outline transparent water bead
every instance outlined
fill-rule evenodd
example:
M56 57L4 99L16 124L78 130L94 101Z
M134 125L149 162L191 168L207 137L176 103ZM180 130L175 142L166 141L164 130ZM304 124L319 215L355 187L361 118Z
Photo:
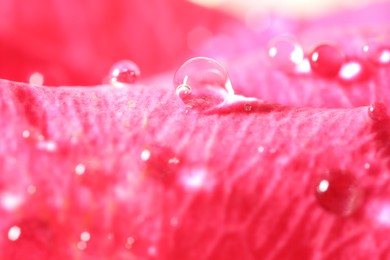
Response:
M115 86L120 87L124 85L122 84L132 84L136 82L140 77L141 73L139 68L134 62L127 60L122 60L122 61L115 63L112 67L109 74L108 79L108 83L109 83Z
M230 97L234 95L234 92L226 69L216 61L212 59L204 57L196 57L185 62L176 72L174 78L174 85L176 89L176 93L187 108L198 110L206 110L221 105Z
M298 42L296 41L294 37L290 36L281 36L283 37L278 37L271 40L268 44L268 57L272 66L280 70L287 72L291 72L295 71L296 67L304 60L304 53L302 48Z

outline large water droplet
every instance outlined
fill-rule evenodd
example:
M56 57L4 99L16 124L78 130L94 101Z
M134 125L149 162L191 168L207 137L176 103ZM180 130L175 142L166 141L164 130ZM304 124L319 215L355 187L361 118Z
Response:
M310 55L310 64L312 71L324 77L332 77L337 76L345 58L344 54L341 51L339 47L333 45L327 44L321 44L312 51Z
M286 72L290 72L294 71L297 66L303 61L304 57L304 53L302 48L298 42L292 37L288 36L282 36L284 37L279 37L271 40L268 45L268 56L272 65L273 66L278 69L283 70Z
M322 207L327 210L335 214L343 216L347 216L353 214L358 209L361 204L362 200L363 191L354 176L353 176L348 172L340 170L330 170L324 175L318 183L316 189L316 196L317 200Z
M230 96L235 95L227 72L223 66L213 59L202 57L196 57L185 62L176 72L174 78L174 85L176 89L176 93L187 108L198 110L206 110L223 104Z
M387 108L385 104L380 102L375 102L370 105L368 110L368 114L371 119L375 121L381 121L387 118L388 116L387 112Z
M363 47L363 53L366 58L366 59L375 64L384 66L386 65L390 65L390 46L388 46L381 44L377 42L368 42L370 43L366 43Z
M123 87L125 83L126 84L132 84L137 81L140 77L141 73L139 67L133 62L128 60L124 60L114 64L111 69L108 78L109 83L117 87Z

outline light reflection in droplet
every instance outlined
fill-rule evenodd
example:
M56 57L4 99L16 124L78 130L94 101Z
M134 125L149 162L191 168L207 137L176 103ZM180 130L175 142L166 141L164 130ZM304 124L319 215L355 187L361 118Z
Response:
M85 231L86 232L82 232L80 236L80 238L81 240L86 242L90 240L90 236L91 237L89 232Z
M176 157L174 157L168 160L169 165L170 164L179 164L180 162L180 160Z
M306 58L305 57L302 61L302 62L299 63L296 68L296 72L300 74L309 74L311 72L310 61Z
M14 226L10 228L8 232L8 239L12 241L16 241L20 236L21 235L21 231L20 227L16 226Z
M186 176L185 175L183 183L187 188L194 189L198 189L202 187L204 183L206 175L206 172L205 172L201 170L196 170L190 173Z
M10 193L5 193L1 195L0 200L1 205L5 210L12 211L18 208L22 204L23 200L23 198L19 195L14 194Z
M53 151L54 153L57 149L57 144L53 141L42 141L44 140L37 142L37 147L40 151L41 150L52 153Z
M258 152L261 153L262 153L266 150L265 149L263 146L259 146L258 148Z
M86 166L84 164L80 163L81 164L77 164L75 168L75 173L78 175L82 175L84 174L86 170Z
M149 160L151 153L148 149L144 149L141 153L141 159L142 161L146 161Z
M30 131L26 130L25 129L22 133L23 138L29 138L30 136Z
M326 192L328 190L329 186L329 182L326 180L322 180L319 184L317 188L318 190L318 192Z
M356 62L351 62L342 66L339 73L340 77L344 79L351 79L355 77L361 72L362 68L360 64Z

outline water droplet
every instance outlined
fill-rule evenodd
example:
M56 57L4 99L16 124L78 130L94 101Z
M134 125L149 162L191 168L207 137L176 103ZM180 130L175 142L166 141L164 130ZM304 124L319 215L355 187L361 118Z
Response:
M131 249L135 241L136 240L132 237L128 237L126 241L125 246L127 249Z
M152 144L142 151L140 156L143 163L144 163L145 175L153 177L168 183L174 180L176 174L178 169L181 162L180 158L170 149L156 144Z
M333 213L338 215L347 216L353 214L359 207L361 205L363 192L356 179L349 173L345 171L339 170L331 170L326 173L321 179L317 185L316 190L316 196L317 200L322 207L327 210Z
M310 55L310 65L313 72L324 77L332 77L337 76L342 65L344 61L344 55L338 47L333 45L327 44L321 44L312 51Z
M57 145L54 141L48 140L42 140L38 142L36 146L38 150L46 151L47 152L52 153L57 151Z
M340 68L339 75L340 80L344 82L345 83L350 83L367 80L370 76L371 74L368 68L364 63L357 59L351 59L342 64L342 67Z
M227 72L223 66L213 59L202 57L196 57L185 62L176 72L174 78L174 85L176 89L176 93L187 108L198 110L206 110L223 104L230 96L235 95Z
M23 138L27 138L26 139L30 137L30 131L26 130L25 129L22 133Z
M385 66L390 64L390 46L387 46L377 42L368 42L370 43L366 43L363 47L363 54L367 60L377 65L381 65Z
M80 250L85 250L87 246L87 243L84 241L79 241L77 244L77 248Z
M91 236L89 232L85 231L86 232L82 232L80 236L80 238L81 240L86 242L90 240Z
M42 86L44 82L44 77L41 73L37 72L36 72L32 74L31 75L29 78L29 83L33 85L40 86Z
M303 61L304 57L304 53L302 48L298 42L294 38L290 36L283 36L271 40L268 46L268 56L272 65L276 68L288 72L294 71L297 66Z
M10 228L8 232L8 239L12 241L14 241L18 240L21 234L21 230L20 227L16 226L14 226Z
M75 173L78 175L82 175L84 174L86 170L86 166L84 164L80 163L81 164L77 164L75 168Z
M380 102L375 102L370 105L368 110L368 114L371 119L375 121L381 121L387 118L388 118L387 109L386 105L384 103Z
M108 77L109 83L117 87L123 87L125 83L126 84L132 84L136 82L140 77L141 73L139 67L133 62L128 60L124 60L114 64L111 69Z

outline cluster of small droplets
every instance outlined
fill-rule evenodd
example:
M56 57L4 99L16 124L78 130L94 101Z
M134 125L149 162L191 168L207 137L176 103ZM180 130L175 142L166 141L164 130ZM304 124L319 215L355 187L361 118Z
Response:
M318 45L306 54L308 61L304 58L305 56L301 45L291 36L273 38L268 44L267 53L269 59L272 66L287 73L294 73L298 74L311 72L315 75L329 79L336 78L345 83L351 83L364 81L374 74L369 67L374 66L384 67L390 65L390 46L374 42L363 44L361 52L361 57L348 57L337 44L329 43L323 43Z
M132 84L136 82L140 77L141 73L139 67L133 62L128 60L124 60L114 64L111 69L107 78L108 83L114 85L112 86L120 87L124 86L126 84Z
M176 94L186 107L186 108L200 111L204 111L224 104L230 96L235 95L226 69L216 61L212 59L204 57L196 57L185 62L176 72L174 78L174 85Z

